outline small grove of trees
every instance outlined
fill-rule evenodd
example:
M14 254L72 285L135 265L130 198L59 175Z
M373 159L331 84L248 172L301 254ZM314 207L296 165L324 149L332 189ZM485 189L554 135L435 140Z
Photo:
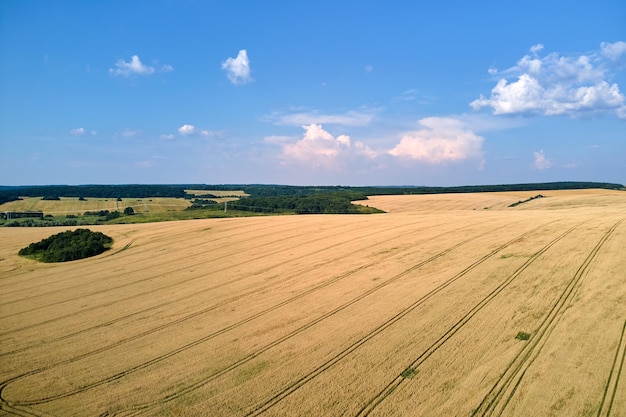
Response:
M102 210L98 211L86 211L84 212L84 216L93 216L104 217L104 220L107 221L115 219L120 217L120 212L116 210L111 212L108 210ZM130 208L132 211L132 208L128 207L126 207L128 208L124 211L127 215L126 210ZM133 213L131 214L134 214L134 210Z
M32 243L19 251L19 255L45 262L63 262L81 259L101 254L110 248L113 242L112 238L100 232L94 232L88 229L79 229L72 231L67 231L53 235L36 243Z
M194 210L210 208L215 208L219 205L216 201L212 200L199 198L195 198L190 206L185 209L188 210Z

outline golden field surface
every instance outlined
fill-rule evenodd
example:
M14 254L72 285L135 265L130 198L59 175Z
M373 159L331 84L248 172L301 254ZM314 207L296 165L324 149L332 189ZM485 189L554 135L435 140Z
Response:
M121 202L114 198L109 199L99 198L88 198L84 201L80 201L77 197L63 197L59 200L44 200L40 197L21 197L23 199L6 203L0 206L0 211L6 212L11 211L19 212L34 211L40 211L44 213L59 216L70 214L73 215L82 215L86 211L98 211L102 210L117 211L122 211L127 207L131 207L137 212L161 212L171 210L183 210L189 206L191 202L182 198L168 198L162 197L140 198L123 198Z
M0 205L0 212L7 212L12 211L17 212L38 211L57 216L68 215L81 215L86 211L98 211L102 210L117 211L122 211L127 207L132 207L136 213L148 212L157 213L168 211L182 211L191 205L191 200L180 198L157 197L141 198L122 198L120 202L113 198L86 198L84 202L75 197L62 197L58 200L42 200L42 197L22 197L22 200L13 201ZM211 200L219 202L238 200L238 196L245 196L246 194L240 191L185 190L191 195L210 194L217 196Z
M0 228L0 415L41 416L461 416L626 416L626 192L600 190L373 197L364 203L388 212L374 215L324 215L214 219L132 225L89 226L116 239L112 250L96 257L62 264L43 264L16 256L19 249L67 228ZM507 205L540 193L546 196L511 208Z

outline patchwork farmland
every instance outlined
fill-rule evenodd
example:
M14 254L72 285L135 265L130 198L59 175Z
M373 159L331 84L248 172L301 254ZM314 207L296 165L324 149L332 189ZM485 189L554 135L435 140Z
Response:
M385 210L387 214L286 216L213 219L148 224L89 226L116 239L112 250L96 257L63 264L42 264L16 256L20 248L68 228L0 228L0 415L41 416L391 416L626 416L626 255L626 191L582 190L371 197L365 204ZM539 194L544 196L513 207L508 206Z

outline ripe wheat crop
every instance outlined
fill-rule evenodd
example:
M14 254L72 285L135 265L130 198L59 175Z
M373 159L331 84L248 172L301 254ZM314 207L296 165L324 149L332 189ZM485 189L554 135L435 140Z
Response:
M0 228L0 409L9 415L62 416L257 416L418 416L429 415L502 416L626 416L625 374L626 330L626 193L617 191L538 191L545 196L511 208L509 204L532 197L539 192L374 197L363 203L388 211L377 215L322 215L194 220L162 223L89 227L115 238L113 248L100 256L64 264L42 264L16 256L21 247L68 228Z

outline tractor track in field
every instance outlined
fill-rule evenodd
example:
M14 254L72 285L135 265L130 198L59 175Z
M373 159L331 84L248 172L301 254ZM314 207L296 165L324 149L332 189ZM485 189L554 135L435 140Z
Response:
M4 290L4 288L13 286L13 283L0 285L0 290L3 295L9 295L18 292L28 291L28 290L39 287L38 285L18 289L20 290L8 291ZM236 228L219 231L225 235L212 241L213 242L250 233L246 230L232 235L228 235L229 231L242 229L244 227L238 227ZM50 279L56 274L51 274L48 283L52 285L71 280L75 280L74 277L66 278L64 272L60 271L55 275L59 275L62 277L53 281ZM106 262L106 258L112 255L108 254L97 259L93 259L91 265L96 266ZM152 244L164 239L160 237L155 239L149 237L133 238L133 242L140 240L147 240ZM185 241L188 238L182 237L171 242L170 245ZM11 278L16 278L31 271L26 270L23 274L17 274L12 276ZM259 230L272 229L272 226L262 227L262 229ZM154 264L151 266L160 266L163 264ZM268 236L271 234L263 235L264 236ZM290 230L296 229L295 228L289 229Z
M604 234L579 267L574 275L547 314L545 318L513 360L509 364L472 414L472 417L477 416L485 417L490 416L501 416L514 395L526 372L540 353L543 347L565 312L567 306L572 300L589 266L623 220L617 222Z
M600 406L598 410L597 417L610 417L616 395L618 391L618 387L626 358L626 322L625 320L622 330L611 368L604 391Z
M37 323L8 331L0 333L0 337L12 333L36 326L49 323L53 321L62 319L99 308L110 306L114 304L157 292L158 291L175 287L185 283L204 278L209 274L213 274L225 271L230 268L235 268L273 256L282 252L280 249L248 259L239 263L218 269L213 269L208 272L204 271L196 273L192 276L182 280L155 288L123 298L119 298L114 301L82 309L78 311ZM2 319L28 313L56 305L78 300L127 287L143 282L159 278L156 276L151 276L120 285L58 301L0 317ZM313 244L320 241L327 240L329 236L323 236L307 241L304 245ZM185 269L189 269L204 265L206 261L199 261L194 264L185 264ZM212 262L218 261L224 259L232 258L232 253L218 257L212 258ZM239 281L244 278L237 279L222 283L211 288L213 289ZM291 236L271 242L273 244L291 239L297 236ZM182 262L189 257L198 257L198 254L178 258L176 262ZM264 270L277 267L292 260L281 262L266 268ZM137 271L124 271L125 276ZM68 291L67 289L54 290L54 292ZM29 301L27 299L22 299L21 302ZM14 303L19 301L12 301L9 303ZM40 297L43 295L38 295L35 297Z
M383 323L372 332L362 338L308 374L288 386L265 402L246 414L246 416L257 416L267 411L308 382L330 368L364 344L388 328L454 282L460 279L469 272L519 239L530 234L544 225L542 225L512 240L497 248L473 263L460 272ZM415 369L438 349L481 309L516 278L524 270L542 254L572 231L579 226L574 226L545 246L539 251L534 254L520 267L463 317L424 352L410 365L406 367ZM357 415L366 415L395 390L405 379L401 374L395 379L382 391L362 408Z
M255 287L238 295L229 298L213 305L186 315L174 321L153 328L134 336L119 341L114 344L89 353L95 354L131 341L204 314L248 296L270 288L277 284L273 282L261 287ZM106 327L129 318L192 298L200 294L212 291L217 287L213 286L192 293L151 307L118 317L114 319L83 329L40 342L47 344L70 338L99 328ZM354 270L340 275L330 280L321 283L306 291L291 298L287 302L281 303L281 306L334 283L358 271L373 265L382 260L378 259ZM352 255L361 253L363 249L358 249L350 253L334 258L323 263L310 266L293 273L286 277L281 278L281 284L320 267ZM10 331L15 332L39 326L63 319L76 313L59 317ZM10 351L0 353L0 357L10 355L31 349L36 346L30 345ZM346 244L346 242L340 242L306 254L310 256ZM366 239L371 236L380 233L375 231L351 240ZM376 242L376 245L383 244L396 239L395 235L388 239ZM288 261L266 268L268 270L289 262ZM441 225L433 225L420 230L439 227ZM382 259L391 258L399 254L392 254ZM77 314L81 314L90 309L83 309ZM403 225L388 230L407 227ZM436 237L440 237L451 232L446 232ZM472 227L481 223L477 223L466 227ZM267 313L275 309L267 309ZM460 229L453 231L457 233Z
M248 362L274 347L295 336L356 303L414 271L442 257L456 249L492 232L488 231L460 242L428 258L397 274L376 286L306 324L281 337L207 377L169 395L154 403L138 405L132 410L127 410L133 415L170 401L197 390L208 383ZM289 391L289 394L331 366L408 313L409 309L414 309L418 305L411 305L384 323L376 329L352 344L326 363L288 387L285 391ZM476 266L503 249L522 238L553 222L550 221L518 236L501 245L456 275L425 295L419 301L419 305L459 279ZM268 404L266 403L246 415L257 415L258 408ZM271 400L277 403L278 395ZM283 394L279 400L287 396Z
M412 373L418 370L420 366L479 312L485 307L499 294L505 289L521 274L542 255L558 242L573 231L580 225L576 225L550 242L545 246L535 253L514 272L497 286L486 296L475 305L465 314L451 327L432 344L408 365L375 396L366 403L355 416L367 416L373 411L407 380L406 374Z
M368 296L415 270L431 262L444 256L455 249L492 232L490 230L464 240L422 261L401 273L379 284L358 296L272 342L227 367L217 371L207 378L173 394L166 397L164 401L170 401L196 389L216 378L244 364L257 356L345 309ZM171 351L116 374L64 393L48 397L25 401L8 401L4 398L3 393L7 386L23 378L51 369L51 367L45 367L22 374L0 383L0 410L6 404L11 407L28 407L72 396L119 379L138 371L154 365L189 349L199 345L215 337L252 320L254 318L247 318ZM345 274L351 275L365 268L366 264ZM527 232L510 241L507 245L532 232ZM72 357L71 361L78 360ZM163 403L160 399L157 404ZM148 408L154 405L149 403ZM539 229L542 225L532 230ZM376 260L371 265L380 261ZM60 365L55 363L54 367ZM147 407L139 406L143 409Z
M110 306L159 291L177 286L197 279L201 279L207 276L208 272L200 272L186 279L163 287L155 288L123 298L119 298L114 301L93 306L60 316L54 317L47 320L20 327L3 332L0 332L0 337L10 334L40 326L48 324L90 311ZM240 263L216 270L211 270L210 274L219 273L231 268L235 268L280 253L280 249ZM208 292L224 286L232 284L247 278L248 277L242 277L222 283L200 290L176 300L182 300L190 298L200 293ZM255 272L262 273L293 261L293 258L267 267ZM313 255L346 243L347 242L340 242L325 247L309 253L305 256ZM374 231L361 236L355 239L363 239L379 233L379 231ZM312 244L328 238L326 237L321 237L310 241L305 244ZM171 303L167 302L144 310L149 311ZM425 230L441 226L441 223L436 225L429 226L420 230ZM388 229L386 231L404 228L408 225L403 225ZM464 228L468 228L477 226L485 222L479 222ZM143 310L123 317L122 318L128 317L136 314L140 314ZM396 238L392 237L381 243L385 243ZM57 302L58 304L73 300L72 299ZM101 324L93 327L101 327L109 324ZM214 258L213 260L225 258L230 256L224 256L219 258ZM14 314L25 314L31 310ZM9 353L1 353L0 358L4 355ZM351 241L356 240L352 237ZM377 242L376 245L380 244L381 242ZM452 233L452 231L445 233Z
M155 275L150 277L138 280L112 287L107 287L106 289L82 295L70 299L66 299L37 307L17 313L4 316L1 318L6 318L18 314L23 314L70 301L107 292L137 284L148 280L155 279ZM52 294L65 292L77 288L85 287L83 283L75 286L67 287L39 294L35 296L14 300L0 304L1 307L21 302L27 302L33 299L50 296ZM170 261L155 263L146 266L124 271L127 276L138 272L144 272L153 269L158 271L165 265L169 264ZM185 268L192 268L206 263L201 261L194 264L184 264L184 260L197 257L199 253L192 253L178 258L179 262L185 265ZM272 244L285 241L299 236L299 234L295 234L275 240ZM233 255L225 255L211 259L213 261L218 261L229 257ZM275 230L258 238L263 238L276 235ZM279 250L271 253L251 260L252 261L271 255L278 254ZM227 245L221 247L221 248L238 245L241 242L234 242ZM320 238L307 242L306 244L312 243L325 238ZM299 230L301 227L293 227L287 231ZM105 258L99 259L100 263L105 262ZM207 244L213 245L216 241L212 241ZM201 252L201 249L195 248L196 252ZM248 234L243 231L242 235ZM20 289L21 292L27 289ZM184 237L181 241L185 241Z
M7 303L0 304L0 307L10 304L31 300L35 298L49 296L53 294L70 290L84 286L84 284L79 284L74 286L62 288L22 299L13 300ZM250 233L249 228L235 234L228 234L230 229L220 232L223 236L211 240L207 245L212 245L224 239L232 240L233 237L246 236ZM126 274L131 274L139 272L144 272L152 269L157 270L161 270L163 266L171 262L154 262L149 265L135 269L130 269L123 272ZM260 239L277 235L275 224L255 230L270 230L270 232L256 237ZM183 263L186 259L194 258L203 251L203 247L196 247L194 253L187 254L177 259ZM106 254L97 259L94 259L90 266L95 266L107 262L107 258L122 251L120 250L112 254ZM174 246L189 239L189 235L184 235L175 240L171 239L168 240L168 246ZM133 239L133 243L138 240L147 240L150 245L167 238L162 236L156 239L146 237ZM21 288L14 291L2 292L3 295L9 295L16 292L23 292L39 287L36 285L32 287ZM295 225L279 232L282 234L300 230L301 226ZM295 234L275 240L272 244L300 236L299 232ZM61 282L71 280L76 278L62 278L56 281L48 281L47 283L51 285ZM226 248L241 244L240 240L228 244L220 246L220 248ZM323 232L336 230L336 228L328 226L315 232ZM100 293L99 292L81 295L80 298ZM55 303L39 307L43 308L54 305L59 303ZM190 264L185 267L192 267L197 266L197 264ZM64 271L59 271L58 275L64 275ZM223 256L212 260L218 260L224 258ZM244 227L239 227L234 230L238 230ZM112 287L109 289L114 289L118 287ZM191 233L196 233L196 231L192 231ZM104 279L110 278L105 276Z

